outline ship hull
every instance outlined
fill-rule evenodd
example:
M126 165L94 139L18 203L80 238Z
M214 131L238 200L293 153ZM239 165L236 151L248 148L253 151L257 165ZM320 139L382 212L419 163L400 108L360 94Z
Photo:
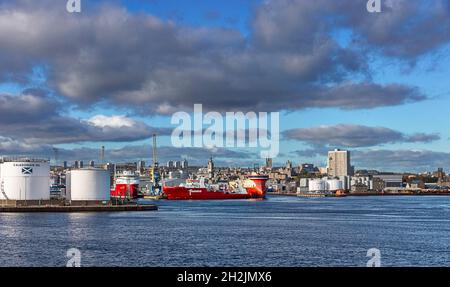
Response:
M168 200L215 200L238 199L248 199L253 197L249 194L243 193L229 193L221 191L211 191L205 188L197 188L175 187L164 187L163 192L167 197Z
M249 179L251 184L245 186L243 192L235 192L227 190L211 190L204 186L198 187L187 186L169 187L167 186L163 187L163 192L169 200L217 200L240 199L265 198L266 192L266 182L268 178L267 176L250 176Z
M138 198L139 194L139 185L137 184L116 184L115 188L111 191L111 197L116 198L129 198L133 199Z

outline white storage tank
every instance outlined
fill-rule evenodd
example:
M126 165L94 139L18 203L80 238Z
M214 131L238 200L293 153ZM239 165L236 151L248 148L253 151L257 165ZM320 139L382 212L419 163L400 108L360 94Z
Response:
M107 170L95 168L84 168L82 169L75 169L68 172L68 186L69 188L67 192L68 198L73 201L110 201L110 174Z
M49 161L37 159L2 159L0 166L0 200L50 200L50 168Z
M309 181L309 190L310 192L325 191L325 181L321 179L312 179L310 180Z
M330 191L336 191L340 189L343 189L343 184L341 180L335 179L328 179L327 182L327 190Z

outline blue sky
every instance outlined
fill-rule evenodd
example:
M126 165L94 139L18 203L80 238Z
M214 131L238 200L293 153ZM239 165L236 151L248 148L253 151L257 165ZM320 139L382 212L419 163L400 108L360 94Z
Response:
M219 1L196 0L184 1L169 0L167 1L154 0L147 1L137 0L125 1L120 2L131 11L138 13L142 12L152 14L164 19L176 21L178 23L200 27L208 26L213 27L225 27L234 29L238 29L244 34L249 34L248 26L251 15L252 9L262 1L250 0L245 1L241 0Z
M324 166L327 149L338 147L355 151L355 167L421 171L450 166L448 107L450 103L450 85L447 79L450 72L450 39L440 31L450 25L447 15L448 2L439 0L432 10L404 1L391 7L388 0L382 15L364 14L364 1L344 1L342 7L322 0L310 5L307 1L175 1L143 0L113 1L82 1L83 12L78 15L67 14L49 1L43 1L41 9L33 9L27 1L6 1L0 9L10 28L0 31L0 36L8 41L0 47L0 65L0 94L6 106L15 107L28 100L38 102L37 106L53 107L43 128L32 128L33 121L21 123L2 119L0 154L50 153L51 147L58 147L67 161L94 154L102 144L112 151L111 160L149 159L147 154L139 155L138 149L149 144L149 136L155 128L160 130L159 145L168 148L163 160L189 156L189 150L180 154L170 147L171 113L189 109L196 103L204 103L207 110L230 111L281 112L281 155L274 160L279 165L289 159L296 163L309 162ZM263 160L255 156L257 149L235 149L217 154L219 163L262 164ZM39 16L58 15L54 23L36 22ZM400 159L410 151L417 151L417 158L406 162ZM137 152L118 157L124 147L132 147ZM27 17L19 23L11 11L18 11ZM205 158L191 157L194 162L206 162L209 150L204 150ZM429 20L437 17L448 20L431 25ZM386 158L370 158L380 152L386 153ZM21 133L13 126L23 124L25 132ZM118 124L121 120L128 121L128 126ZM106 116L106 123L101 121L98 115ZM60 128L57 122L70 122ZM429 35L423 35L424 28L429 30Z

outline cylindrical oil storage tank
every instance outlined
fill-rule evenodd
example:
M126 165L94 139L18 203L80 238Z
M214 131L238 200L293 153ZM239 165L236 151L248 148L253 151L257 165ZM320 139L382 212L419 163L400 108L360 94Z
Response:
M50 168L49 161L37 159L25 159L7 160L3 159L3 161L0 165L0 200L50 200Z
M335 191L341 189L343 189L343 185L342 181L341 181L337 179L330 179L328 180L327 181L327 190L330 191Z
M70 200L75 201L110 201L110 174L107 170L95 168L84 168L82 169L76 169L69 171L70 175L68 176L70 185L68 192L70 195Z
M309 180L309 191L312 192L325 191L325 181L324 181L321 179L313 179Z

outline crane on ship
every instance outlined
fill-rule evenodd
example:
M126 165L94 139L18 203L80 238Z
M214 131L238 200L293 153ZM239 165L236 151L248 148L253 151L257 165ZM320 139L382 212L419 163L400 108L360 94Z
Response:
M153 134L152 158L153 161L152 166L150 170L150 174L153 183L151 191L153 195L161 195L162 193L161 187L160 183L161 179L158 160L157 157L157 139L156 134Z

